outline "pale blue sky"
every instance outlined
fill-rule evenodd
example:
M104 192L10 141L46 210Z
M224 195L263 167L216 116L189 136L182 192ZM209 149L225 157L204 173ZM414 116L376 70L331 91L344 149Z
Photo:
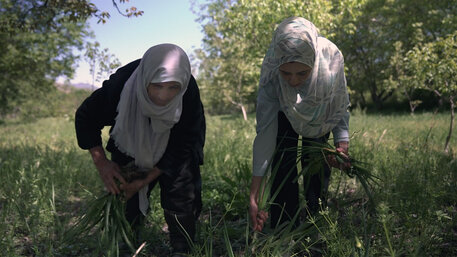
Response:
M141 57L148 48L154 45L162 43L173 43L182 47L188 55L192 53L194 49L200 47L202 38L201 25L194 20L198 17L191 10L191 0L130 0L130 2L123 4L119 4L120 9L124 10L132 5L145 12L142 16L129 18L121 16L113 6L111 0L91 0L99 9L107 11L112 15L105 25L101 23L97 24L98 19L92 17L90 21L90 26L96 36L95 40L99 42L102 48L108 48L110 53L114 54L120 61L123 65ZM73 83L91 83L92 81L88 64L82 60L80 61L74 77L71 81ZM95 86L100 86L103 80L99 82L95 82Z

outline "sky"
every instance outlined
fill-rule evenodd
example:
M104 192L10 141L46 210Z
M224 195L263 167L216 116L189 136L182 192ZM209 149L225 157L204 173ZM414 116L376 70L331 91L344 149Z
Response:
M122 16L118 12L113 6L111 0L91 0L101 10L109 12L111 16L105 24L97 23L98 18L91 18L89 22L91 30L95 33L95 39L87 39L90 41L99 41L101 49L108 48L110 53L115 55L123 65L142 57L143 53L150 47L162 43L172 43L177 45L184 49L189 56L195 48L200 48L203 35L201 31L201 25L195 21L198 16L191 11L191 0L132 0L123 4L117 4L122 11L132 6L136 7L144 12L142 16L129 18ZM74 77L69 81L73 84L80 83L92 84L92 79L89 66L82 58L78 64ZM103 80L95 82L95 86L100 87Z

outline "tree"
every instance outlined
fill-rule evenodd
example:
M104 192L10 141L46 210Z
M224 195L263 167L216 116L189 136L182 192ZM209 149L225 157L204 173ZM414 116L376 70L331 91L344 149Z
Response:
M112 54L109 53L107 47L102 50L100 48L100 43L96 41L94 42L86 42L85 47L86 51L84 55L85 60L89 63L90 67L90 72L92 76L92 89L94 91L95 81L100 81L100 79L105 77L112 73L113 71L121 65L120 61Z
M413 57L418 58L423 61L417 65L421 68L420 70L425 76L425 80L424 87L436 93L441 98L449 102L450 108L450 122L448 134L446 138L444 150L446 153L449 152L449 143L453 132L455 115L454 111L457 104L457 30L454 33L445 38L440 38L433 42L427 44L420 48L416 48L409 53Z
M414 78L417 82L416 87L428 90L435 93L439 97L449 103L450 109L450 122L448 134L446 138L444 149L446 153L449 151L449 143L453 132L455 115L454 111L457 104L457 29L454 33L443 38L439 38L435 41L424 44L420 44L416 46L406 54L405 60L408 64L404 69L406 73L414 74Z
M391 97L396 89L391 83L385 83L389 80L397 82L396 71L391 68L392 58L398 57L398 42L402 44L400 49L404 54L420 42L425 43L434 41L439 37L443 37L457 29L457 0L434 1L420 0L345 0L341 1L334 1L337 28L334 40L344 54L347 70L348 83L355 94L351 97L353 101L359 101L362 105L366 105L365 93L368 92L372 101L378 109L382 109L384 102Z
M22 1L0 0L1 11L0 22L2 30L0 32L0 46L5 50L0 52L0 117L12 111L19 111L20 103L29 98L33 98L43 93L54 89L52 85L55 78L60 75L72 76L73 64L76 57L72 52L73 47L82 47L82 38L85 32L84 22L69 22L61 18L62 13L51 18L43 15L39 18L35 16L43 14L39 9L35 13L29 10L33 7L31 1ZM46 26L50 18L54 25L59 24L59 26ZM15 27L20 22L21 26Z
M73 54L73 49L82 49L84 38L87 34L86 20L92 16L98 17L102 21L110 16L107 12L103 12L87 0L0 0L0 46L3 51L0 52L0 117L13 112L20 112L21 105L26 99L41 98L51 91L56 90L53 85L56 77L63 75L70 78L74 70L74 62L79 57ZM141 15L142 11L130 8L124 15L129 16L136 16ZM126 0L119 0L123 4Z

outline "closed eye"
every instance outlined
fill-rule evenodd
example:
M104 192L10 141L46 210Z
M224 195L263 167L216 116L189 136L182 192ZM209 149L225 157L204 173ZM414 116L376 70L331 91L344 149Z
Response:
M310 72L310 70L306 70L308 71L304 71L297 73L301 76L305 76L309 74Z
M280 70L280 71L283 75L288 76L292 74L289 72L285 72L287 71Z
M158 84L151 84L153 87L159 89L163 87L162 85Z

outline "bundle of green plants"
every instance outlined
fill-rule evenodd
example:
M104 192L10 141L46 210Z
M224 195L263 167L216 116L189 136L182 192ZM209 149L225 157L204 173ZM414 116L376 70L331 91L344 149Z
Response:
M333 146L328 143L322 143L311 141L304 141L309 145L298 148L298 157L307 156L304 161L309 162L307 166L303 168L301 172L298 176L302 174L306 177L319 173L323 173L323 168L322 163L325 162L329 165L328 160L332 155L341 166L339 170L350 178L356 178L362 186L371 203L374 204L375 200L372 193L373 184L377 184L379 178L375 176L370 168L370 164L358 160L352 156L339 151ZM344 166L348 163L350 164L348 167ZM310 181L305 179L308 183Z
M323 179L324 167L324 163L328 163L328 159L333 156L343 168L339 169L350 178L355 178L359 181L371 204L373 211L375 206L375 201L372 194L373 184L376 184L378 179L369 168L369 164L357 160L353 157L339 151L333 146L327 143L320 143L312 141L305 141L302 146L285 149L276 163L271 169L270 174L265 176L262 181L261 190L259 197L259 210L268 211L269 207L274 204L274 200L283 186L288 176L295 176L294 183L302 176L305 190L309 185L309 177L320 173ZM258 253L262 252L272 256L276 253L282 255L287 252L297 254L295 253L309 254L309 251L315 248L320 251L319 247L313 247L322 243L318 236L320 228L327 223L323 220L321 215L310 215L309 211L306 206L300 206L289 222L284 223L277 226L273 229L266 229L266 235L262 237L260 232L254 232L251 244L251 250ZM291 151L297 152L297 157L295 165L298 165L302 158L306 164L298 173L288 172L286 177L282 178L282 182L274 193L272 186L275 177L280 165L284 160L284 152ZM308 221L304 222L298 222L302 212L307 212Z
M351 164L346 168L339 169L350 178L356 178L361 184L371 203L375 204L372 192L373 184L377 184L378 177L376 177L370 169L369 164L359 161L353 157L337 150L336 148L328 143L321 143L313 141L308 141L304 140L305 146L295 147L284 149L278 161L271 169L270 175L267 175L263 177L259 202L259 210L267 210L269 205L271 205L286 181L287 177L283 178L282 182L275 192L271 193L273 181L279 168L280 164L283 160L284 153L288 151L296 151L297 155L296 166L302 160L308 164L300 170L297 174L291 174L294 172L287 172L288 176L296 176L293 181L296 182L302 175L304 178L304 183L309 183L309 177L317 174L321 174L323 178L324 168L323 163L328 163L329 158L334 157L341 167L345 167L347 163ZM305 184L305 190L310 184Z
M91 235L98 239L98 246L105 256L119 256L120 252L124 250L131 251L132 253L136 251L135 244L135 238L134 233L130 224L125 217L126 203L123 193L116 195L109 193L105 193L101 196L87 201L87 206L82 216L78 218L76 222L64 235L64 241L69 242L73 242L87 235ZM121 174L126 181L130 182L134 180L144 178L145 172L137 172L133 164L128 166L122 167Z

